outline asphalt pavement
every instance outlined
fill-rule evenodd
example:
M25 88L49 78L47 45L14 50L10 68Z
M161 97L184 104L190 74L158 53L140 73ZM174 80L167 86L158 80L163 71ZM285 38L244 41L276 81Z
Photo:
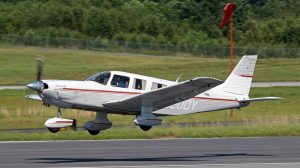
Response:
M20 167L24 168L29 167L207 167L211 168L218 167L241 167L246 168L255 167L274 168L281 167L295 167L300 168L300 137L271 137L269 138L221 138L199 139L172 139L150 140L110 140L88 141L55 141L33 142L0 142L0 167Z

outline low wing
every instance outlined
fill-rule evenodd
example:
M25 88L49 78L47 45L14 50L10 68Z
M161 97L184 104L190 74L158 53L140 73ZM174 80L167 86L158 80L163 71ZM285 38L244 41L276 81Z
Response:
M25 97L29 99L37 100L42 101L41 97L39 95L33 94L31 95L26 95Z
M199 77L170 86L162 88L142 94L125 100L112 102L108 102L103 104L103 106L116 110L125 111L140 111L142 106L152 106L154 111L183 101L191 98L212 88L223 83L222 81L209 77Z

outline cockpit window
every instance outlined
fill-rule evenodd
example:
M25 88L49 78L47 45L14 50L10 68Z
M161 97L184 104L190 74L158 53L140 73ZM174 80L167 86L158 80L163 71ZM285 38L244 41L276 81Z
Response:
M98 73L86 79L86 81L94 81L104 85L106 85L111 75L111 73L109 72L100 72L102 73Z
M118 75L114 75L114 76L111 82L111 86L124 88L128 88L129 83L130 79L129 77L125 76Z

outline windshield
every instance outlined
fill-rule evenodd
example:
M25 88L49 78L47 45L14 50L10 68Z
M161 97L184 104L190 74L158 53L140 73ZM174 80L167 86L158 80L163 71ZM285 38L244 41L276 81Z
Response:
M111 73L109 72L100 72L102 73L98 73L92 76L87 78L87 79L84 80L86 81L94 81L104 85L106 85L111 75Z

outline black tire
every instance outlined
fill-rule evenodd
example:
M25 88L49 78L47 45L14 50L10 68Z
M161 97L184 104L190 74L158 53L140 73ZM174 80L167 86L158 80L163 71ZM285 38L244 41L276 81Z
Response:
M60 128L49 128L48 126L48 130L52 133L56 133L60 131Z
M152 127L153 126L148 126L140 125L140 128L144 131L149 131Z
M100 132L100 130L88 130L89 134L94 135L98 135Z

